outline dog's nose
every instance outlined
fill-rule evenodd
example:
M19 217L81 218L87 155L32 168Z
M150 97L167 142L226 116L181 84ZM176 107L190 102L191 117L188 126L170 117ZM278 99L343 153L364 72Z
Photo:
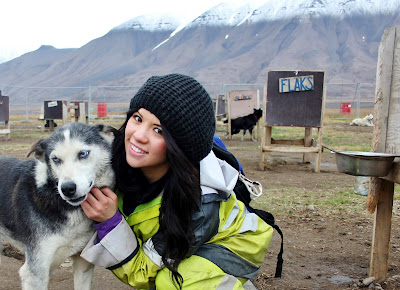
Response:
M76 184L73 182L67 182L62 184L61 189L63 193L66 197L72 197L76 192Z

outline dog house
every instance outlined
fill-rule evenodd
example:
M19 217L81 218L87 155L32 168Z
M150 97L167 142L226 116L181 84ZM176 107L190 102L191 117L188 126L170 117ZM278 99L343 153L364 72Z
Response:
M264 119L261 149L260 169L264 171L267 166L268 168L267 159L272 152L286 153L303 153L303 163L309 162L311 153L316 153L315 166L315 171L319 173L321 160L322 146L322 130L325 102L324 71L276 71L270 70L267 74L266 95L264 99L264 109L263 113ZM280 140L272 138L272 126L304 127L304 138ZM317 140L313 140L313 128L317 128Z
M4 122L5 126L4 129L0 129L0 134L5 135L6 140L7 139L10 139L10 132L9 113L9 97L7 96L3 96L0 90L0 122Z
M89 115L88 101L71 101L69 106L70 112L71 120L75 122L79 122L89 124Z
M229 136L229 139L232 139L231 128L231 120L236 118L245 116L251 114L253 114L254 110L260 108L259 90L239 90L237 91L231 91L226 94L226 100L227 104L226 105L227 109L226 116L228 126L227 127L227 136Z
M226 104L225 95L223 94L218 94L215 103L215 113L217 118L225 118L226 116L226 112L227 112L226 108Z
M216 100L215 98L214 107L216 123L216 129L217 131L221 131L226 133L227 136L228 132L228 124L223 122L228 119L227 118L227 104L226 99L224 94L218 94Z
M42 131L44 131L45 125L48 120L50 132L54 130L54 120L62 120L64 126L67 122L67 118L68 112L67 101L63 100L54 100L50 101L44 101L43 110L43 122Z

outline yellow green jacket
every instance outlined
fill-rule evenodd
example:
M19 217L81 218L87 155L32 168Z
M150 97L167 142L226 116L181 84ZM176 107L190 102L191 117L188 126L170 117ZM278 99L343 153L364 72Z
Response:
M193 215L196 242L192 245L191 255L180 264L178 271L184 277L183 289L215 289L226 286L232 289L240 289L243 281L254 278L263 262L272 237L273 229L255 214L248 211L243 203L237 200L233 190L239 173L227 163L218 159L212 152L200 162L200 180L202 191L202 200L201 209ZM95 234L82 253L82 257L93 263L110 269L121 281L138 289L148 289L156 285L156 289L173 289L168 269L163 266L160 254L164 245L162 234L159 230L159 210L161 203L162 195L147 203L138 206L133 213L126 217L109 233L99 243ZM119 198L119 208L122 214L122 198Z

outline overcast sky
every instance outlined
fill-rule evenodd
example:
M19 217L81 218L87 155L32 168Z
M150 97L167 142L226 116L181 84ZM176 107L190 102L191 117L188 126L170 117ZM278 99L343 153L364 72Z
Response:
M181 15L183 21L188 21L198 13L201 13L220 2L237 1L245 1L243 0L128 0L70 0L66 1L52 0L6 0L1 3L0 24L0 57L11 53L13 58L25 52L36 50L42 45L52 45L57 48L78 48L92 40L102 36L114 27L130 19L140 15L166 12Z

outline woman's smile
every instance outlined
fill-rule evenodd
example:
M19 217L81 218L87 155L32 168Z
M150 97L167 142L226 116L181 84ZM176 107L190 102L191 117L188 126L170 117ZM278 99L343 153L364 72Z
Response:
M132 155L142 156L143 155L147 154L149 153L143 150L131 143L130 150Z

